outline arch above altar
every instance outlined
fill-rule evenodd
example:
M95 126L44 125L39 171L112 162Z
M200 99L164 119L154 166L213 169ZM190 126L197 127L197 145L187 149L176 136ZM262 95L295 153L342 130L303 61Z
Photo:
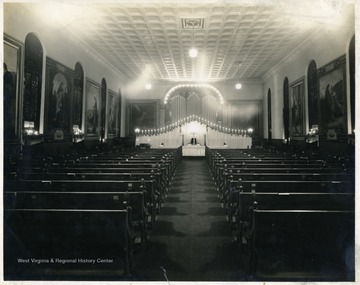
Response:
M224 100L222 95L218 89L211 85L207 84L180 84L173 87L169 90L165 96L164 103L165 104L167 104L171 96L179 89L183 88L187 88L196 89L196 88L209 89L215 93L219 99L219 103L222 104L224 104Z

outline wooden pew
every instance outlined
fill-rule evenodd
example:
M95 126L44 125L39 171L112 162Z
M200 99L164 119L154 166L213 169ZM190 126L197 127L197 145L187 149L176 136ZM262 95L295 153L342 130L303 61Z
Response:
M267 181L263 180L238 181L230 180L225 183L220 185L220 187L217 187L218 195L226 210L229 203L232 203L233 197L232 193L235 191L242 191L249 192L253 191L262 192L302 192L305 187L307 192L341 192L339 193L346 192L350 193L354 192L354 185L352 181L321 181L313 180L309 181L297 180L271 180Z
M150 167L130 167L119 165L121 166L115 167L98 167L100 168L95 167L91 168L89 167L73 166L62 166L45 169L39 168L33 168L26 171L25 174L32 173L118 173L126 172L145 173L160 173L159 169L154 169Z
M89 210L96 209L115 210L130 209L131 225L136 236L136 243L145 243L148 238L148 229L151 224L151 217L145 204L145 192L81 192L31 191L20 191L14 192L6 191L4 194L4 202L8 209L74 209L72 210L80 209Z
M275 280L279 281L288 279L306 281L354 281L355 275L354 211L324 210L265 210L253 209L253 226L251 238L251 254L252 274L259 280Z
M72 177L80 178L88 174L89 175L93 173L103 173L104 175L109 172L109 175L118 176L114 173L121 174L123 173L128 175L128 176L132 173L134 179L141 178L141 174L142 172L145 180L147 176L153 176L153 180L154 178L159 187L163 187L166 192L168 191L169 184L171 180L174 173L168 176L165 168L154 168L148 165L144 165L144 167L129 167L125 165L108 165L109 167L102 165L96 165L96 164L91 167L88 165L70 165L66 166L62 165L61 166L57 165L49 167L43 168L32 168L25 171L20 175L17 175L22 179L28 179L32 177L39 177L36 179L41 179L41 176L46 175L50 178L47 179L61 179L55 176L59 176L57 173L61 173L60 177L61 176L69 175L69 179ZM117 178L120 179L128 179L126 178Z
M24 173L22 179L25 180L125 180L153 180L155 191L160 193L162 201L163 202L168 191L168 181L163 179L160 173L156 172L151 169L146 170L146 169L141 172L137 172L136 167L132 172L125 168L120 171L117 169L111 169L107 172L101 171L102 169L86 169L79 171L75 168L67 169L60 168L66 170L70 170L72 171L60 172L52 170L45 172L40 171L28 172Z
M79 172L51 173L44 173L30 172L25 174L23 180L29 181L36 180L54 180L58 181L63 180L98 180L125 181L130 181L134 180L139 181L144 180L153 181L154 191L159 193L162 202L164 202L166 196L168 191L168 188L158 173L148 172L141 173L131 172L120 172L98 173L94 173L90 172L88 173L84 172L78 173Z
M328 210L328 209L340 211L355 211L355 197L354 193L335 193L313 192L306 192L309 190L304 188L303 192L273 193L245 192L236 192L238 201L233 215L233 219L237 233L237 239L241 245L249 242L246 240L242 240L248 238L253 226L252 213L254 209L263 210Z
M344 170L340 168L323 168L311 166L307 167L286 167L286 165L283 165L283 167L277 167L275 166L271 167L267 166L263 167L251 167L253 166L239 168L241 167L234 167L232 164L231 166L227 168L227 172L230 174L230 172L235 173L254 173L258 172L263 173L330 173L342 173Z
M305 188L307 192L313 192L346 193L354 193L354 187L353 181L327 180L270 180L266 181L262 180L253 180L249 181L237 180L232 180L229 184L233 189L236 188L240 190L249 192L253 191L260 192L303 192Z
M343 280L347 281L354 277L354 260L348 260L344 253L354 254L354 210L355 206L354 167L352 160L344 157L338 157L316 156L314 159L301 153L294 155L251 151L225 150L207 150L207 158L210 169L218 186L219 194L231 224L234 228L241 246L249 245L252 264L252 272L257 280L275 280L284 281L302 274L299 280ZM335 264L336 270L341 267L346 270L339 270L334 278L326 273L321 275L321 270L306 268L312 262L311 255L312 250L318 261L317 265L325 263L324 269L332 272L331 264ZM343 232L350 233L345 243L345 250L336 248L333 253L328 254L336 245L336 237L341 237ZM278 262L282 264L270 272L266 272L266 266L270 267ZM298 255L302 260L296 264L290 262L299 260ZM322 238L313 239L314 234ZM303 222L305 227L297 228ZM297 245L302 242L302 246Z
M31 256L42 257L38 253L43 253L47 256L52 255L65 258L66 253L74 253L90 257L96 250L96 255L107 254L120 254L118 248L122 242L121 238L114 238L120 235L120 228L111 229L108 224L111 223L115 226L122 221L121 215L125 210L128 221L131 248L123 251L129 253L128 258L119 258L121 267L125 273L129 272L133 242L139 231L143 240L147 239L147 228L155 222L155 216L158 212L163 201L165 185L167 186L181 159L180 147L178 150L163 150L144 155L138 156L138 152L134 153L135 157L121 154L114 159L115 152L99 153L88 155L83 151L78 157L77 154L53 156L39 154L35 157L21 157L15 162L9 163L8 172L4 184L4 206L6 206L6 235L7 255L6 262L11 263L11 257L13 249L28 253L28 248L33 251ZM44 238L41 246L34 235L28 235L32 228ZM16 264L11 264L6 276L21 276L18 274L12 274L12 269L21 271ZM58 235L61 239L63 244L58 251L52 242ZM100 247L96 243L101 237L105 237L104 242ZM73 168L78 170L61 172L59 168L68 169ZM53 272L53 276L64 270L57 268ZM73 248L69 241L76 240L76 244ZM151 222L147 223L146 215L151 216ZM74 273L70 278L77 277L76 267ZM46 268L44 272L49 273L53 268ZM157 180L161 183L160 187L156 186ZM62 229L57 231L56 224ZM77 225L82 229L79 233ZM71 232L75 235L66 235ZM107 237L110 232L112 237ZM82 237L84 242L79 242ZM19 235L23 240L17 238Z
M226 199L227 195L234 187L233 185L234 181L240 181L249 189L248 185L258 185L258 187L269 188L276 186L282 189L286 192L286 188L291 182L288 181L303 182L307 182L310 186L312 181L318 185L323 181L323 185L328 185L332 187L328 191L333 191L334 187L339 188L339 182L345 182L340 186L342 187L346 185L345 189L340 190L340 192L347 191L354 191L354 175L350 174L339 174L331 173L329 174L323 173L266 173L262 174L258 173L252 173L238 174L224 175L223 180L218 185L219 196L222 200ZM272 188L272 192L281 192L273 188ZM299 187L293 183L292 183L293 187ZM287 182L282 184L281 181ZM262 181L266 183L261 183Z
M56 163L51 165L44 168L32 169L27 169L27 171L40 172L49 173L58 171L58 169L69 169L68 173L69 172L76 172L69 170L72 169L83 169L85 172L85 169L89 169L88 171L95 169L100 172L119 171L124 172L128 172L132 169L142 169L142 173L147 168L149 172L153 171L155 173L160 173L162 181L165 185L168 185L174 174L169 165L164 165L148 164L144 163L99 163L92 163L66 164L60 165ZM25 170L20 177L24 177Z
M154 182L151 180L145 180L127 180L123 181L117 180L29 180L13 181L12 183L8 182L6 187L6 191L13 192L33 191L40 192L100 192L144 192L145 205L151 218L151 225L154 223L156 214L160 211L161 204L160 195L154 187Z
M102 274L106 275L107 267L100 263L99 259L110 259L112 264L108 265L114 270L122 272L126 277L131 273L132 245L133 235L130 221L129 210L125 209L119 210L89 209L26 209L19 208L15 209L4 209L4 238L5 250L4 254L6 262L5 275L6 279L28 278L37 280L41 279L50 280L72 280L82 272L84 279L93 270L103 270ZM83 265L81 259L95 259L94 265ZM67 266L61 264L61 260L73 260L72 264ZM29 265L19 262L17 258L28 260ZM45 260L41 265L32 259Z
M93 180L99 190L102 191L107 182L101 183L102 187L98 185L100 180L106 180L109 182L117 180L125 181L129 182L124 190L123 186L120 191L134 191L135 186L139 183L134 183L133 180L141 180L143 184L146 180L150 180L151 188L147 187L147 204L151 213L152 221L155 221L155 213L159 211L161 205L164 201L168 190L170 180L173 174L168 171L175 169L181 158L179 150L165 150L151 151L147 154L142 154L138 156L138 153L125 155L116 156L112 153L100 155L96 154L74 158L65 155L58 157L48 157L30 160L22 166L21 175L6 180L6 189L33 187L35 191L39 188L47 191L52 190L58 190L63 191L68 189L75 190L73 186L68 186L68 180ZM75 169L81 167L86 172L78 173L77 171L58 174L58 168L68 168L69 167ZM92 174L92 166L103 174ZM129 171L129 161L133 169L142 169L140 170ZM41 180L41 186L38 182L32 182L29 180ZM22 177L22 181L18 182L19 177ZM87 163L94 161L94 165ZM50 182L51 186L44 186ZM104 173L104 169L110 172ZM112 191L116 190L111 186Z
M353 183L349 181L298 181L294 180L284 181L230 181L227 191L221 196L223 205L225 212L228 216L228 219L234 228L240 223L238 215L240 208L245 208L240 204L242 199L239 199L239 195L244 194L274 193L340 193L338 194L345 193L354 194L354 190Z
M68 155L57 157L39 157L23 159L19 162L19 171L21 175L24 171L28 171L35 168L45 171L53 168L75 166L83 165L83 167L94 167L98 168L103 167L113 167L117 165L128 167L147 167L163 169L170 172L166 174L171 174L176 168L181 158L180 148L176 150L172 149L166 149L155 152L151 151L146 155L139 155L139 153L132 153L127 155L123 153L118 154L110 151L109 153L100 153L84 156Z
M302 165L283 163L282 164L276 163L272 164L264 163L256 163L250 164L235 163L231 164L220 164L215 167L211 171L217 183L221 182L224 176L232 174L247 173L254 173L254 175L265 173L269 176L272 173L294 173L303 171L303 173L310 173L308 172L319 174L352 174L354 173L353 169L344 167L346 166L335 164L337 165L328 166L316 163L311 163Z

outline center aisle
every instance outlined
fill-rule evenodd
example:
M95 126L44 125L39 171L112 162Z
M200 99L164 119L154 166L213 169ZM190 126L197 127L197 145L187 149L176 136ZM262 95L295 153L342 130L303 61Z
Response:
M206 162L205 158L183 158L172 183L169 194L151 233L148 243L139 253L135 255L133 267L133 278L142 281L197 281L232 281L243 280L245 273L241 270L239 252L232 236L231 230L215 190L215 186Z

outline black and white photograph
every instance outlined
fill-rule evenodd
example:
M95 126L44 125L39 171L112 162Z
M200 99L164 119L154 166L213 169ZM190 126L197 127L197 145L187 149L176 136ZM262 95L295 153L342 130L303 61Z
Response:
M101 1L60 0L3 0L0 6L3 34L3 100L0 110L3 121L1 229L0 283L15 285L73 283L144 285L157 284L241 285L246 284L356 284L360 282L360 268L357 179L356 115L360 113L356 98L360 80L356 64L359 60L357 29L360 7L357 0L123 0Z

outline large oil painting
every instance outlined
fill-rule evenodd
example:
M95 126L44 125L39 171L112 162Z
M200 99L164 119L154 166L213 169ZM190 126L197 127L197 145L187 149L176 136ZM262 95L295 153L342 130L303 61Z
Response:
M20 89L21 85L20 82L21 74L20 76L21 69L22 51L23 45L16 40L4 34L4 44L3 48L4 52L4 61L3 66L4 70L3 79L3 101L4 119L3 123L4 131L4 141L20 141L19 130L20 129L19 122L19 113L20 93Z
M347 130L346 101L345 67L345 55L319 69L318 74L319 82L320 104L320 132L324 134L329 138L330 133L332 138L338 137L340 133L345 133Z
M259 130L259 119L260 109L259 102L249 102L237 100L230 100L229 103L231 106L231 129L248 130L249 128L253 129L254 134L258 134Z
M116 136L119 137L120 137L121 133L121 127L122 119L121 121L122 109L122 93L120 88L118 93L117 100L117 105L118 111L116 115L116 123L117 121L116 130Z
M304 119L305 121L304 110L305 103L304 88L304 78L301 78L290 84L290 101L289 99L290 107L290 124L291 136L293 137L305 135L305 124Z
M47 110L46 121L46 133L51 134L59 130L69 133L71 128L72 106L71 102L72 96L74 75L74 71L50 58L47 58L46 65L47 69L46 70L46 106L45 110Z
M129 103L129 115L130 119L129 126L129 132L134 134L135 129L146 130L151 129L155 129L157 125L157 103L152 101L147 102L144 100L140 100L139 102L135 102Z
M114 137L116 134L117 124L116 117L117 119L118 105L118 101L117 94L113 91L109 90L108 93L107 113L106 117L107 119L107 136L110 137Z
M100 132L100 120L99 116L100 112L100 84L97 83L89 79L87 79L86 84L86 127L85 125L86 131L86 135L89 136L98 136L100 135L99 130Z

